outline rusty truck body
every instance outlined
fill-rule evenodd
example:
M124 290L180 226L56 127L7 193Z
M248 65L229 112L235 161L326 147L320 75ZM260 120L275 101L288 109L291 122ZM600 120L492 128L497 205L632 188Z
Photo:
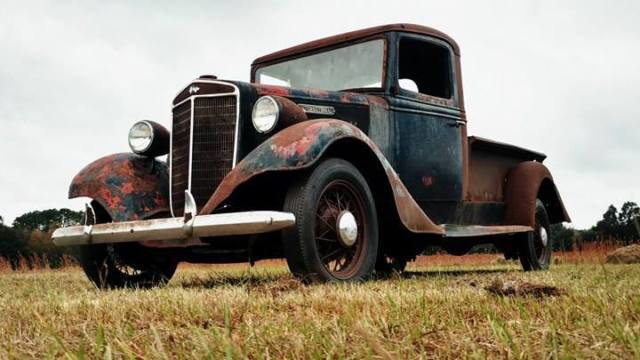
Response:
M258 58L252 64L250 82L220 80L212 75L201 76L184 87L173 100L171 129L147 120L135 123L128 136L132 152L106 156L85 167L72 181L68 197L89 197L85 225L58 229L53 235L56 245L80 245L80 261L88 277L100 287L153 286L169 281L180 261L214 263L244 262L285 257L291 271L303 280L346 281L363 279L375 272L400 271L428 246L439 246L451 253L462 255L478 244L493 244L509 258L520 259L525 270L548 269L552 247L549 225L570 220L542 153L478 137L468 137L458 44L442 32L420 25L396 24L365 29L310 42Z

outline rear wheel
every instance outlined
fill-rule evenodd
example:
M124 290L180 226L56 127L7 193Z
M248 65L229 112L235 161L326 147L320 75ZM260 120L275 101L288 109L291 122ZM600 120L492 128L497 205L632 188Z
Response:
M375 204L370 189L361 173L350 163L344 160L331 158L324 161L307 176L291 186L286 195L284 209L295 214L296 225L283 231L283 240L284 250L290 270L298 277L306 281L356 281L368 277L374 270L378 247L378 228Z
M126 288L148 288L166 284L175 273L178 263L170 260L156 258L149 255L150 249L146 248L138 243L120 243L118 244L107 244L83 245L79 247L79 261L85 273L91 282L101 289ZM96 223L106 223L111 221L107 212L94 202L93 207L96 213Z
M536 202L535 219L534 231L528 234L524 241L520 244L520 248L518 254L522 265L525 271L538 270L547 270L550 264L552 255L552 249L553 245L551 239L550 227L548 215L545 207L542 201L538 199Z

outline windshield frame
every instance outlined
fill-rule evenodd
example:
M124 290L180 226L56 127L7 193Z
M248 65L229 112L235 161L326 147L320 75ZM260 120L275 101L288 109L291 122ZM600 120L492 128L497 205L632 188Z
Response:
M354 41L336 43L316 50L290 56L286 56L266 63L262 63L252 66L251 71L251 83L257 83L256 79L256 75L259 69L268 66L325 52L343 48L359 44L375 40L383 40L382 63L382 72L381 87L369 87L349 89L341 89L336 91L367 92L386 92L389 87L389 62L388 55L390 54L389 49L389 37L385 33L361 38ZM278 86L276 85L261 84L259 85L274 86Z

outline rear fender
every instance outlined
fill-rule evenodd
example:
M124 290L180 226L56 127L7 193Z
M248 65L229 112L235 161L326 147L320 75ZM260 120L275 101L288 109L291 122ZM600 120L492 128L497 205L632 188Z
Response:
M332 119L316 119L302 122L291 126L277 133L256 148L250 153L224 178L215 192L203 208L201 213L207 214L212 212L228 199L238 186L259 175L267 172L290 171L305 169L313 166L322 156L331 145L343 139L353 139L365 144L376 157L380 165L383 169L392 193L397 213L401 221L407 229L415 233L421 233L444 234L444 229L432 222L414 200L382 153L369 137L356 127L344 121Z
M169 200L168 169L166 163L151 158L140 156L130 153L119 153L100 158L87 166L74 177L69 190L69 198L88 197L99 203L107 212L114 222L145 219L160 213L169 212Z
M527 161L519 164L512 169L507 176L507 180L505 192L506 207L505 224L510 225L516 225L535 226L535 217L536 199L540 199L544 204L548 212L550 223L570 222L571 221L550 173L546 166L541 163L533 161Z

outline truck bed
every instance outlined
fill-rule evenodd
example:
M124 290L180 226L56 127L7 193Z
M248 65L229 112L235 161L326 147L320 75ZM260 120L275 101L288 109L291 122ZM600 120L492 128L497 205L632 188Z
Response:
M477 202L503 202L505 179L510 169L521 162L528 161L532 161L543 162L546 158L545 154L513 145L500 142L480 137L472 136L468 138L469 150L469 193L465 195L468 201Z

